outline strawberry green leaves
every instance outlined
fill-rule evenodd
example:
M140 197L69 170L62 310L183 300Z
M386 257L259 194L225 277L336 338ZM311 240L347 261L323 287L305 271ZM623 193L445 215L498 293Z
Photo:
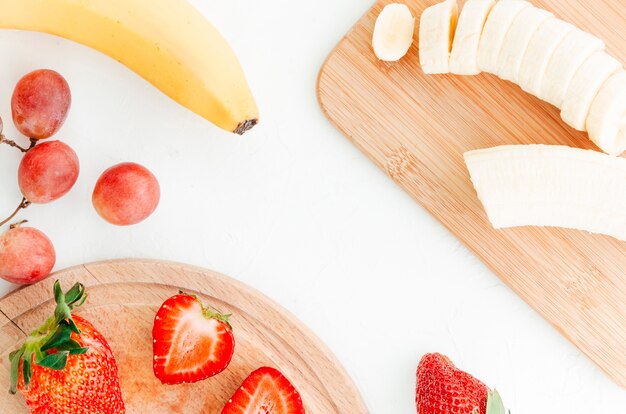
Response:
M55 368L58 364L57 360L51 365L46 364L49 356L66 351L66 353L72 355L85 353L89 348L83 348L78 342L71 338L72 332L80 333L80 331L76 332L76 331L67 320L61 320L57 329L52 336L40 349L42 352L46 352L46 357L37 360L38 365L54 369L63 369L64 365L60 368Z
M54 295L57 306L54 313L56 321L59 325L63 321L67 321L68 324L73 332L79 334L80 330L76 326L73 321L71 315L72 308L81 306L87 298L84 285L77 283L65 294L63 294L62 289L59 282L57 280L54 285Z
M54 370L60 370L64 369L67 363L67 358L70 352L66 351L62 351L48 355L40 361L37 361L37 364ZM25 380L25 386L27 386Z
M17 390L17 386L18 380L19 375L20 361L24 353L24 349L22 348L12 352L9 357L11 364L11 383L9 392L12 394L16 394Z
M506 410L504 406L503 402L497 390L493 390L488 393L487 406L486 410L487 414L510 414L510 411Z
M82 305L87 298L84 285L77 283L64 294L60 284L57 280L53 288L56 305L54 316L50 318L39 328L30 334L21 348L11 353L9 357L11 362L11 384L9 392L14 395L17 391L17 387L20 371L20 364L25 388L29 388L32 375L32 362L40 366L54 370L64 370L69 356L83 354L88 351L88 347L82 347L79 342L71 338L72 334L81 334L80 330L73 321L71 312L74 308Z

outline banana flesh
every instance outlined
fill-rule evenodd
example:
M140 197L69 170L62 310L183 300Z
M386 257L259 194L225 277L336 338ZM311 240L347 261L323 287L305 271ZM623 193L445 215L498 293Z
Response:
M577 28L571 31L557 47L552 55L547 66L543 77L541 89L538 97L543 100L548 102L560 109L562 107L568 87L577 71L588 58L595 52L605 50L605 43L600 39L592 35Z
M186 0L0 0L0 28L38 31L63 37L96 49L127 66L177 102L227 131L243 133L258 122L258 110L237 57L219 32Z
M406 55L413 41L415 20L407 6L403 4L393 3L387 5L381 12L378 17L374 29L372 43L375 54L380 60L392 62L397 61Z
M477 74L484 71L516 83L525 91L560 108L563 121L575 129L589 132L590 138L604 151L615 156L626 151L624 119L607 102L622 102L625 98L620 95L624 93L622 87L610 92L610 86L603 86L612 75L623 69L622 64L607 54L602 40L577 28L571 24L554 17L552 13L533 6L526 0L468 0L459 14L457 32L452 34L452 52L446 64L444 25L435 23L445 21L451 14L442 12L452 7L449 0L426 9L421 19L420 34L420 59L425 73ZM437 27L437 31L428 31L433 27ZM601 98L595 98L602 91ZM436 32L437 36L427 35ZM614 81L612 85L622 83Z
M561 117L567 124L576 129L581 131L585 130L586 121L593 100L606 80L614 73L621 69L621 63L603 51L598 51L589 57L577 71L568 88L565 96L561 110Z
M487 18L496 2L495 0L469 0L464 3L463 10L459 18L454 38L450 59L449 68L451 73L461 75L475 75L481 73L478 63L478 49L482 32Z
M621 70L609 78L603 85L592 103L589 114L586 121L586 127L592 141L601 149L611 155L619 155L626 150L626 71Z
M440 74L449 73L449 62L452 46L452 42L456 28L458 16L458 6L456 0L448 0L430 7L423 12L420 20L419 39L419 57L421 66L424 73L433 74Z
M518 83L523 90L536 96L540 93L546 69L554 52L559 45L568 34L576 29L574 26L556 18L551 18L540 25L533 35L523 58L519 73Z
M560 146L536 145L512 145L468 152L463 154L474 186L492 224L495 229L524 226L544 226L568 228L612 236L626 242L626 159L611 156L593 151Z
M519 74L523 58L531 40L533 34L543 22L554 15L542 9L530 6L523 9L515 18L505 37L501 50L497 59L497 69L495 74L502 79L514 82L518 81Z
M484 27L479 46L478 55L478 62L481 70L493 74L497 73L499 55L503 45L506 36L515 18L526 8L531 7L530 2L523 0L501 0L496 3L488 17Z

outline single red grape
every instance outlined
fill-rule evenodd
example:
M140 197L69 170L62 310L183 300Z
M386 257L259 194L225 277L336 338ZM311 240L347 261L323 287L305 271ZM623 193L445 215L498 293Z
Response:
M11 100L13 121L20 132L29 138L40 139L48 138L57 132L64 123L71 104L71 94L69 86L65 79L58 73L52 70L42 69L27 74L19 80L16 86Z
M144 167L135 163L122 163L106 170L97 181L92 197L93 205L100 216L111 224L118 225L130 225L139 223L152 214L158 205L160 198L160 188L156 177Z
M45 204L57 199L68 193L77 180L79 173L79 161L75 152L67 145L59 141L52 141L37 145L25 154L21 162L18 171L18 182L23 195L28 201L38 204Z
M0 235L0 278L12 283L23 284L31 284L43 279L49 275L56 261L56 256L54 248L47 236L40 231L36 229L28 227L15 227Z

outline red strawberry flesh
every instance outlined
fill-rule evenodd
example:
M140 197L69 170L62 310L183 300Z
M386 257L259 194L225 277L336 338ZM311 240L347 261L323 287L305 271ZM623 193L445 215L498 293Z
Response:
M209 312L202 305L193 295L180 294L167 299L163 304L156 315L153 329L154 373L164 384L174 384L196 382L215 375L223 371L229 364L233 356L235 343L231 328L221 315Z
M301 397L298 392L285 376L284 376L276 369L268 367L264 367L258 369L249 375L238 390L235 393L223 409L222 414L304 414L305 412Z

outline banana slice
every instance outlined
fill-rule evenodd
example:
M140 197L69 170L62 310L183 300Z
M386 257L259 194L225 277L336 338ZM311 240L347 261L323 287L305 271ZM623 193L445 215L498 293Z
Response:
M399 60L406 55L413 41L413 37L415 24L415 20L407 6L403 4L393 3L386 5L377 18L374 29L372 43L375 54L380 60L393 62Z
M530 2L523 0L501 0L496 3L488 17L481 36L478 52L478 64L480 69L493 74L497 74L498 66L498 58L506 36L516 16L524 9L531 6Z
M475 75L480 73L478 62L478 47L485 22L495 3L495 0L467 0L464 4L463 8L460 14L451 52L449 67L451 73L462 75Z
M517 83L522 60L533 35L540 25L549 18L553 17L553 14L545 10L534 7L527 7L520 12L514 20L505 38L498 58L497 69L497 75L502 79Z
M540 95L542 83L547 66L556 49L568 34L575 30L575 26L556 18L551 18L542 23L533 35L526 51L520 67L518 78L518 84L523 90L536 96Z
M598 51L591 55L578 70L572 80L565 95L561 111L561 118L569 125L576 129L581 131L585 130L586 120L589 114L591 105L603 84L611 75L622 68L621 63L603 51Z
M626 151L626 71L621 70L610 77L603 85L592 103L589 115L586 121L586 127L590 137L593 142L604 151L612 155L619 155Z
M523 226L550 226L576 229L608 235L626 242L626 159L607 155L598 152L561 146L533 145L513 145L468 152L464 156L474 186L492 224L496 229Z
M559 45L554 52L546 68L539 96L543 100L548 102L559 108L562 107L568 87L576 72L589 57L595 52L605 50L605 43L600 39L592 35L577 28L569 33Z
M423 12L420 20L419 39L419 54L420 62L423 72L429 74L436 74L449 73L449 59L458 17L458 6L456 0L447 0L443 2L430 7Z

